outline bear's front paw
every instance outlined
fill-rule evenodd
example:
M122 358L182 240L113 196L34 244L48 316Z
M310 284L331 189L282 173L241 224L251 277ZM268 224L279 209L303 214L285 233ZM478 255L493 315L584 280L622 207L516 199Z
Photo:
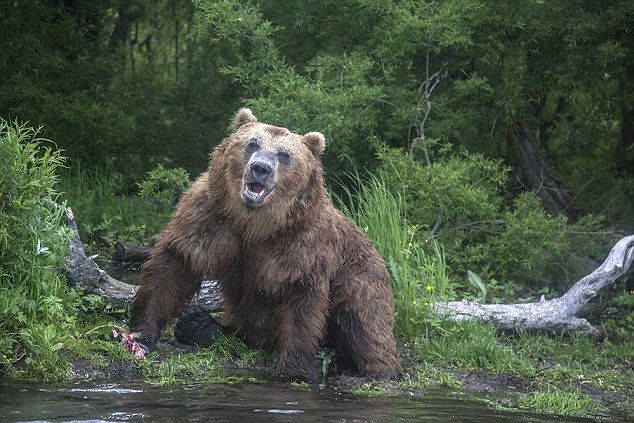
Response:
M203 348L211 346L215 340L223 336L223 327L219 324L207 313L195 308L185 310L176 324L174 334L178 341L185 344L196 345Z
M315 384L317 380L315 371L292 372L286 371L283 369L279 368L274 371L271 377L273 381L282 383L297 382L305 382L311 384Z

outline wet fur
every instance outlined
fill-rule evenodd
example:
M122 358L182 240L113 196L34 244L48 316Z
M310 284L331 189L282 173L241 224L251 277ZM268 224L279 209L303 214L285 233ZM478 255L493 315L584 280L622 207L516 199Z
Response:
M140 288L133 302L131 326L150 342L155 342L165 325L174 317L197 290L201 279L216 279L220 281L224 296L224 323L234 329L246 342L278 353L276 375L283 378L314 380L318 346L326 344L334 348L339 366L363 376L377 378L395 378L399 368L393 333L393 297L385 265L373 246L356 226L331 205L324 188L322 167L318 156L323 150L323 136L312 133L303 136L291 133L286 129L259 123L251 116L241 116L240 111L234 123L237 130L213 151L209 170L202 174L182 198L173 217L142 269ZM293 163L279 172L277 184L264 207L249 210L240 198L244 168L248 158L243 155L244 145L255 130L263 135L266 148L285 148L292 153Z

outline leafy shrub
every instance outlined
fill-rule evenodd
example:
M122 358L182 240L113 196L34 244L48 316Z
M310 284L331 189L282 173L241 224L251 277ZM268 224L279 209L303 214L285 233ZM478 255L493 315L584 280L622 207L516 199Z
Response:
M20 374L23 378L58 379L65 377L68 369L67 364L60 351L74 323L71 311L73 306L72 295L63 276L63 272L70 232L61 222L63 209L55 204L58 194L55 188L57 180L56 172L62 164L60 153L46 146L47 141L37 137L37 130L0 120L0 371L12 374Z
M130 188L116 173L109 171L86 171L81 166L75 165L71 170L63 173L61 180L61 188L64 198L75 213L83 241L110 248L116 240L121 239L131 243L147 245L153 236L160 232L170 216L171 210L159 207L147 198L129 194Z
M165 206L171 206L175 205L182 193L191 186L189 175L185 169L180 168L166 169L160 163L157 167L148 173L146 179L138 185L140 189L140 196L147 197L157 200L161 204Z
M509 201L504 190L508 177L508 170L500 161L488 159L478 154L459 154L446 147L439 151L435 161L428 165L397 149L379 145L377 149L383 168L383 176L391 191L400 195L409 221L422 229L417 232L417 239L423 246L431 239L436 239L444 248L451 277L466 280L468 271L480 275L493 295L511 295L519 291L535 292L539 289L558 290L558 280L575 280L580 274L569 261L571 257L588 255L602 248L600 241L607 237L599 231L603 223L600 217L589 215L570 225L562 216L548 216L533 192L526 192Z

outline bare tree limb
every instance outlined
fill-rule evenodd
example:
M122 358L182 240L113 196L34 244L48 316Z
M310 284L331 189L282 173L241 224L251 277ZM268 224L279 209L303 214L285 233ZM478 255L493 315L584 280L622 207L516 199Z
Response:
M634 234L623 238L617 242L602 265L594 271L574 284L569 291L560 297L548 301L543 298L538 302L523 304L482 304L477 301L466 301L437 303L435 307L438 314L456 322L473 321L481 321L494 324L500 328L513 330L550 331L574 330L587 333L593 336L599 336L601 332L584 319L574 317L588 301L597 295L598 291L604 287L611 284L628 270L634 259Z
M121 240L116 240L114 247L113 259L118 262L133 263L142 263L148 259L151 251L150 247L130 245Z

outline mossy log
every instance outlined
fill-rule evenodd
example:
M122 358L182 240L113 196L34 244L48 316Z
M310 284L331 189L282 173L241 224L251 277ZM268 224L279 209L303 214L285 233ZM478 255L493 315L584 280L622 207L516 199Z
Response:
M581 308L604 287L611 284L628 270L634 259L634 234L617 242L602 265L572 286L569 291L560 297L549 301L542 298L539 302L520 304L482 304L477 301L442 302L435 305L435 312L449 320L458 322L473 321L481 321L491 323L502 329L561 332L565 330L580 331L597 337L602 333L584 319L576 317ZM67 275L70 282L81 287L87 292L102 296L107 302L117 307L127 307L136 292L137 287L120 281L111 277L86 255L79 237L76 221L71 209L67 208L65 212L66 222L74 231L67 263ZM203 281L199 291L187 306L209 311L220 311L222 297L218 283L214 281Z

